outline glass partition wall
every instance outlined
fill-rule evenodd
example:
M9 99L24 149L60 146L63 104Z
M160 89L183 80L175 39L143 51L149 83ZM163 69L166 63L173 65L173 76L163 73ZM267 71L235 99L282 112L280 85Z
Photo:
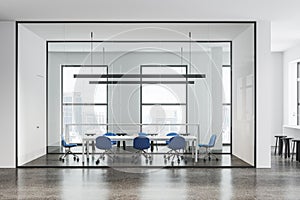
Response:
M62 137L69 143L75 143L79 145L71 150L79 155L84 149L81 145L86 134L94 134L101 135L108 132L137 136L140 132L159 137L171 132L175 132L183 136L193 136L197 138L196 143L208 143L213 133L218 137L212 150L223 162L204 164L201 160L205 149L198 149L200 154L198 163L189 162L188 166L208 166L212 165L225 166L255 166L255 23L223 23L207 22L157 23L153 22L113 23L27 23L18 23L18 78L19 84L18 97L18 165L29 165L41 156L47 160L47 154L53 159L66 151L61 144ZM159 155L168 151L165 141L155 141L156 148L151 149L151 153ZM118 153L133 153L132 141L126 141L126 151L122 151L118 143ZM29 107L33 117L27 118ZM160 166L164 166L163 162L153 160ZM32 77L28 79L28 72L32 72ZM35 136L37 130L42 133ZM192 142L186 143L191 148ZM188 147L186 153L191 153ZM36 141L34 146L31 141ZM33 127L39 127L36 131Z
M211 134L213 121L212 117L213 107L219 107L217 133L219 140L217 148L222 153L222 143L231 144L230 135L230 117L231 60L231 41L165 41L110 41L96 42L92 41L80 42L50 42L48 44L48 75L49 87L57 87L52 90L56 95L50 93L49 98L61 95L61 111L51 118L62 119L58 127L53 126L49 127L49 132L57 132L57 138L60 134L70 142L80 144L83 136L87 133L103 134L107 132L125 133L131 135L135 135L139 132L144 132L150 134L165 135L171 132L188 135L198 135L196 125L200 123L201 140L208 140ZM48 136L49 150L57 152L60 143L52 145L50 139L55 133ZM51 78L61 76L61 86ZM211 90L218 90L217 95ZM225 152L230 153L229 147ZM64 51L57 51L57 49L64 49ZM54 72L54 68L61 69ZM61 94L57 93L61 87ZM212 70L215 66L219 69ZM212 75L218 78L212 79ZM102 74L104 78L99 78Z

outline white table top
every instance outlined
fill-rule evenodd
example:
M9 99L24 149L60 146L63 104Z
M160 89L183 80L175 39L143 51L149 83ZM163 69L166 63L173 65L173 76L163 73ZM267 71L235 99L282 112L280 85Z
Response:
M82 147L82 157L84 158L85 146L84 144L86 143L88 147L89 143L89 141L95 141L98 136L100 136L99 134L97 135L85 135L82 139L83 144ZM192 155L194 155L195 162L199 161L198 160L197 151L197 147L198 145L194 142L197 141L197 137L188 135L190 136L180 136L186 139L185 140L189 141L193 141L193 145L195 149L193 154L193 152L192 151ZM127 141L127 140L131 141L136 137L139 135L130 136L127 135L123 136L105 136L109 138L113 141ZM175 136L148 136L148 138L152 141L166 141ZM88 149L87 147L87 157L89 156ZM84 160L83 158L83 162L84 164Z
M127 136L105 136L107 137L114 141L118 141L133 140L133 139L138 136L131 136L125 135ZM160 141L165 141L175 136L146 136L151 140ZM86 141L90 141L95 140L98 136L102 136L101 135L97 135L87 136L85 135L82 139ZM188 140L197 140L197 137L193 136L180 136Z

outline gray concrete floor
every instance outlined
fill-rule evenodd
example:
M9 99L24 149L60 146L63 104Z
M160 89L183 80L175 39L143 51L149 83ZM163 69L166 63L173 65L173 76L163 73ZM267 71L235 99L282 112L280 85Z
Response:
M229 169L209 168L205 169L201 168L181 169L125 169L66 169L44 168L18 169L1 169L0 174L0 199L105 199L176 199L300 199L300 163L287 160L283 158L272 156L272 169Z

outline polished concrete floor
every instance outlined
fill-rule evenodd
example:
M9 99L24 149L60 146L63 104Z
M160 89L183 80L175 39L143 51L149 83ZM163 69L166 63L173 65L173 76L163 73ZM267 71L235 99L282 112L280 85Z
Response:
M244 169L240 168L226 169L215 168L167 169L147 169L143 168L135 169L117 169L113 168L103 169L68 169L46 168L16 169L0 169L0 199L98 199L109 200L120 199L124 200L165 199L251 199L300 199L300 163L287 160L283 158L272 156L272 169Z

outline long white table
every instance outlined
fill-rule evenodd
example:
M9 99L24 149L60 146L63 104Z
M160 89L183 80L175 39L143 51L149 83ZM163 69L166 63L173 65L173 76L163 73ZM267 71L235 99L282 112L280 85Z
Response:
M93 148L94 151L95 147L94 148L96 138L101 135L85 135L82 139L82 162L84 163L85 158L84 160L85 147L86 145L86 150L87 158L89 158L89 143L92 142ZM192 155L196 163L198 160L197 141L197 137L193 136L181 136L187 141L191 141L192 143L193 148L192 149ZM127 136L106 136L109 138L113 141L133 141L134 138L138 136L129 136L125 135ZM170 139L175 136L147 136L150 140L151 141L166 141L170 140Z

